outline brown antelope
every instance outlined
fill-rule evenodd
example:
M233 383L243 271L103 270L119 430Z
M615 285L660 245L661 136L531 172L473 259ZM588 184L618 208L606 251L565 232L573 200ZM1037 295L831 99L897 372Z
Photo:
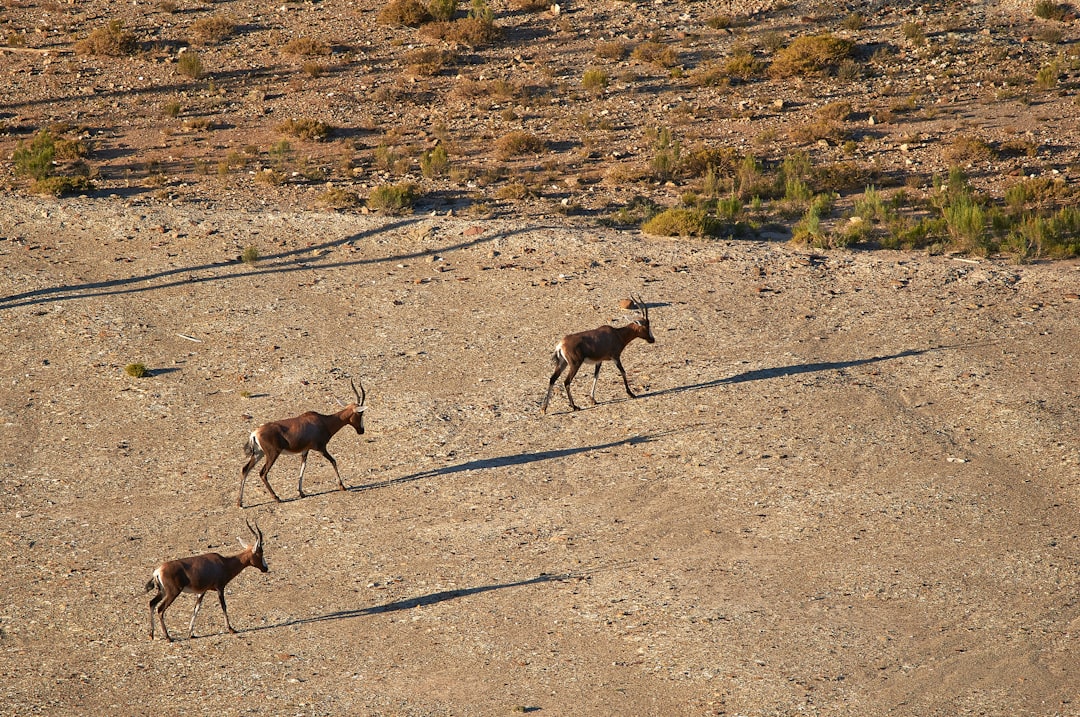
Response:
M150 601L150 639L154 639L154 610L156 605L162 629L168 641L172 641L164 619L164 612L182 592L198 594L189 628L189 638L194 638L194 623L206 593L216 589L225 618L226 625L230 633L236 632L229 621L224 593L226 585L246 567L255 567L265 573L269 569L263 554L263 535L256 522L254 529L248 521L247 526L257 539L253 547L241 540L245 550L237 555L224 557L216 552L165 562L154 571L151 579L146 585L146 593L157 587L157 593Z
M613 361L623 379L626 391L630 398L637 398L630 388L620 357L623 350L634 338L641 338L652 344L655 340L650 328L647 306L635 297L630 297L639 317L626 326L618 328L606 325L595 329L565 336L556 346L553 358L556 368L549 381L549 386L541 407L542 412L546 413L555 383L564 369L569 368L564 381L567 398L572 409L579 410L571 395L570 384L583 363L595 364L594 375L590 395L591 403L596 404L595 391L598 376L603 361Z
M301 460L298 490L300 498L306 497L302 487L308 454L312 450L319 452L330 462L336 474L340 490L346 490L339 473L336 461L327 450L327 444L336 433L348 424L359 434L364 434L363 416L366 394L361 383L359 393L350 378L350 384L357 399L356 403L349 404L336 414L325 415L310 411L292 418L262 424L251 433L244 452L251 457L242 470L242 478L237 505L242 507L244 487L248 474L264 454L266 459L259 476L276 502L282 502L267 480L268 473L281 453L301 454Z

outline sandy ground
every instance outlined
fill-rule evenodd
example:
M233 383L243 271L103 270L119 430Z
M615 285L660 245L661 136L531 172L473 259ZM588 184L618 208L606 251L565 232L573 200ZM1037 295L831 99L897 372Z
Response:
M0 567L0 714L578 715L1067 715L1079 712L1076 652L1080 475L1077 364L1080 264L1034 264L885 252L812 254L780 243L667 241L580 225L215 209L83 200L7 199L0 248L0 436L4 449ZM350 397L348 378L361 378L369 396L365 436L346 430L330 444L350 490L341 493L325 460L311 457L302 500L296 494L297 458L282 458L269 477L285 502L276 505L256 480L236 508L243 441L256 424L311 409L329 412ZM166 614L176 643L148 639L147 581L160 560L209 551L235 552L247 518L264 529L270 572L245 571L227 588L233 637L211 595L187 640L192 597L183 595ZM648 302L657 343L632 343L623 358L639 399L627 399L614 368L604 367L593 408L585 371L574 384L579 413L558 392L546 417L539 410L557 337L628 317L617 304L632 292ZM256 265L235 260L252 243L263 255ZM123 368L145 362L151 376L131 379Z

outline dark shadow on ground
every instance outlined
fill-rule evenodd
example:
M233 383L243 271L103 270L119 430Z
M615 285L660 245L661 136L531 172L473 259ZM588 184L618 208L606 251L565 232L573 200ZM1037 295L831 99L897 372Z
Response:
M468 240L446 246L408 253L334 262L324 261L324 253L329 249L393 231L425 219L421 217L412 217L339 239L320 244L261 257L256 265L248 265L238 261L222 262L176 268L139 276L73 285L42 288L0 298L0 310L85 298L147 292L183 285L257 277L262 275L292 272L316 268L323 270L413 259L435 253L443 254L476 246L537 228L533 227L503 232L486 232Z

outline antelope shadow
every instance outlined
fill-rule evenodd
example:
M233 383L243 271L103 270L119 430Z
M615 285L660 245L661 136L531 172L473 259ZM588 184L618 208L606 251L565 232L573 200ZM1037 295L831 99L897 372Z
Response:
M344 620L423 607L494 591L515 588L520 588L548 583L587 578L598 572L623 568L632 565L632 560L621 563L600 566L564 573L542 573L534 578L436 592L392 601L387 603L354 609L346 609L308 617L297 618L273 624L244 629L237 632L255 632L263 630L330 621Z
M301 248L260 257L258 265L244 270L245 265L239 261L226 261L175 268L157 272L124 278L42 288L7 296L0 297L0 310L32 305L104 296L141 293L185 285L250 278L268 274L286 273L318 268L323 270L409 260L427 256L433 253L447 253L472 247L543 227L534 227L498 232L486 232L474 238L440 247L405 253L343 261L323 261L323 253L330 249L396 230L425 220L422 216L398 221L341 238Z
M977 345L977 344L939 346L920 349L910 349L887 355L831 362L815 362L757 369L708 381L680 386L639 394L639 397L661 396L706 389L729 384L733 384L833 370L840 370L939 351Z
M652 442L666 436L696 429L697 425L692 425L646 435L641 435L604 443L550 450L534 451L470 460L462 463L420 471L407 475L349 488L350 492L358 492L468 471L481 470L523 465L618 447L638 445ZM329 493L334 491L323 491Z

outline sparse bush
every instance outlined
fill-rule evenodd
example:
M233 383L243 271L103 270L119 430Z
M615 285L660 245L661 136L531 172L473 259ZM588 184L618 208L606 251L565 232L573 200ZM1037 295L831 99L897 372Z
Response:
M530 154L541 154L546 148L546 143L540 138L533 134L522 131L513 131L499 138L495 143L495 152L499 158L505 160L515 156Z
M163 108L163 114L168 117L175 118L181 113L182 105L176 101L168 101Z
M687 208L669 208L653 216L641 225L641 230L645 233L658 236L703 237L715 234L719 228L717 220L709 215L703 209Z
M329 55L331 51L329 45L317 39L306 36L300 36L290 40L284 45L282 49L285 53L298 56L322 56Z
M347 209L359 205L360 199L356 193L339 187L328 187L319 197L319 203L324 206L333 209Z
M1042 66L1036 75L1036 79L1035 83L1037 88L1044 91L1053 89L1057 86L1060 69L1056 61Z
M193 50L188 50L180 54L177 64L177 70L180 74L193 80L197 80L203 77L205 73L203 64L199 53Z
M584 72L582 80L582 86L588 91L598 95L602 93L609 83L609 76L604 70L596 68L590 68Z
M969 193L963 193L956 197L950 203L943 207L943 216L950 234L961 250L966 251L976 251L983 247L986 223L986 213L981 205Z
M143 378L149 376L150 372L144 363L139 362L137 363L131 363L125 366L125 373L129 376L135 378Z
M455 55L447 50L435 48L420 48L406 53L404 61L410 73L419 76L433 76L437 75L456 61Z
M654 145L654 154L650 161L650 169L654 178L659 181L668 181L673 177L679 168L681 149L680 142L672 137L670 130L665 127L657 129Z
M409 27L417 27L431 20L432 16L427 7L421 0L392 0L380 9L376 17L378 22L389 25L397 25Z
M318 120L307 118L300 119L289 119L277 125L276 129L280 132L305 140L321 141L327 138L331 133L331 128L326 124Z
M409 183L392 185L382 185L373 189L368 199L368 208L386 214L394 215L401 214L411 211L414 204L419 195L416 185Z
M193 38L198 44L209 45L216 44L228 38L235 31L236 23L235 19L228 15L221 14L200 18L193 23L191 27Z
M20 141L12 156L16 174L38 180L44 179L52 174L52 164L56 150L56 141L53 135L47 130L40 130L28 143Z
M723 63L722 70L729 78L744 82L748 82L761 77L765 69L765 62L757 58L747 49L743 49L736 52L733 56Z
M48 195L57 197L88 192L95 188L93 183L87 176L49 176L34 181L30 188L31 192L35 194Z
M633 59L662 67L672 67L678 63L678 55L675 49L664 43L650 40L641 43L634 47L631 56Z
M982 138L972 135L960 135L955 138L948 147L943 150L942 157L952 165L964 165L972 163L992 160L996 154L991 146Z
M243 263L251 265L256 264L260 258L260 253L257 247L252 245L245 248L241 253L240 258Z
M1035 3L1032 14L1041 19L1060 21L1068 20L1074 14L1073 7L1067 3L1058 3L1051 0L1039 0Z
M625 58L629 52L629 46L624 41L608 41L599 43L596 47L594 52L596 57L600 59L617 60L621 60Z
M834 73L842 60L849 58L855 46L851 41L835 37L829 34L812 36L802 36L795 39L785 48L777 52L769 68L769 74L776 79L796 76L822 76Z
M447 21L452 20L457 8L457 0L428 0L427 6L427 10L432 19L436 21Z
M889 213L884 203L880 194L874 186L872 185L866 187L863 196L857 199L854 204L854 215L868 222L877 222L885 220Z
M421 170L422 175L426 178L435 178L445 176L447 172L449 164L449 160L447 150L440 144L431 150L422 154L420 162Z
M428 37L473 48L481 47L497 40L502 33L493 21L472 17L467 17L452 21L428 22L421 27L421 33Z
M526 12L539 12L549 9L553 3L552 0L511 0L510 5L515 10Z
M817 112L817 116L821 119L840 122L846 121L851 115L853 111L851 103L846 101L834 101L822 106Z
M844 28L850 31L855 31L861 29L864 23L864 17L858 12L850 12L845 18L842 24Z
M76 53L109 56L120 56L133 54L138 48L135 34L124 28L123 20L111 20L106 27L99 27L92 31L88 37L76 43L75 48Z
M904 23L901 28L902 35L914 46L918 47L926 44L926 37L923 25L918 22L910 21Z

